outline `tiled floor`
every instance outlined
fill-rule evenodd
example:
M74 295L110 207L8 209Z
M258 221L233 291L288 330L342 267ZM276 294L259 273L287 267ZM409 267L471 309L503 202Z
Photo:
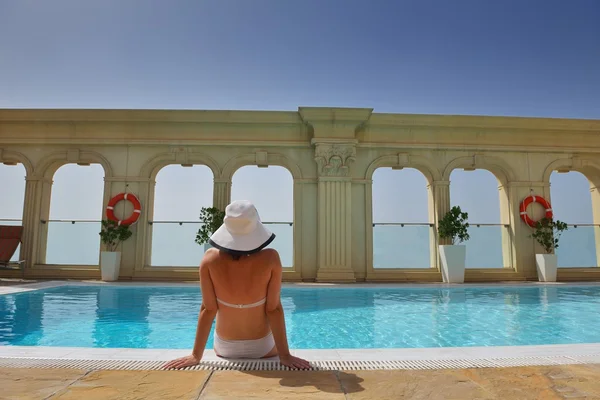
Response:
M88 400L179 399L368 399L410 399L414 400L459 399L501 399L505 400L552 399L600 399L600 364L555 366L409 371L246 371L124 371L56 369L0 369L0 399L84 399Z

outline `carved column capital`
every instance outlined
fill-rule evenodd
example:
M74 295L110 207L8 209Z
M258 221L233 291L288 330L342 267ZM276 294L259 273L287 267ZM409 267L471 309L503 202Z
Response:
M324 177L346 177L350 176L350 165L355 161L356 155L356 145L353 143L320 143L318 141L315 145L315 156L314 158L318 165L318 175Z
M432 182L431 182L430 186L434 188L441 187L449 187L450 185L450 181L444 180L436 180Z

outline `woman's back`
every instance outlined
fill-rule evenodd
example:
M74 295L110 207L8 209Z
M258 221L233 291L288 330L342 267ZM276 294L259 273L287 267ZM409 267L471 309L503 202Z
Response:
M284 312L280 299L282 268L278 253L272 249L265 249L276 237L263 225L253 204L245 200L237 200L226 206L223 224L210 236L209 243L215 248L207 250L201 262L199 270L202 299L192 354L169 362L167 368L177 368L197 364L201 359L216 316L216 323L213 346L216 355L227 358L251 358L255 359L271 357L278 355L282 364L289 367L304 368L310 367L308 361L290 355L286 332Z
M273 268L282 267L274 262L280 258L274 249L265 249L254 254L246 255L236 259L227 253L214 249L209 249L205 255L207 265L218 303L218 311L216 321L216 331L220 337L227 340L254 339L262 338L270 332L269 326L265 311L265 300Z

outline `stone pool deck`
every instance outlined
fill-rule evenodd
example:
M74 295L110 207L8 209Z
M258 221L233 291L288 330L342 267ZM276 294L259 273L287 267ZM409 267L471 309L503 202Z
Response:
M217 399L349 399L394 399L430 400L443 399L501 399L505 400L552 399L600 399L600 364L542 366L503 368L454 369L413 371L400 370L390 371L133 371L68 369L0 368L0 398L8 400L84 399L88 400L135 399L156 400Z

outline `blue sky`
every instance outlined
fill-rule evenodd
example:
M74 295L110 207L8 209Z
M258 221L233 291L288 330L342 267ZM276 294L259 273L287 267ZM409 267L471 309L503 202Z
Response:
M600 0L529 0L525 1L439 0L397 1L307 0L300 2L273 0L163 1L147 0L82 2L76 0L32 1L0 0L0 108L90 108L294 110L301 106L374 107L374 112L530 116L600 119ZM414 171L381 170L375 176L375 221L427 220L423 177ZM68 167L58 173L53 206L54 218L99 218L100 169ZM280 184L291 186L291 177L285 170L248 168L240 172L245 179L234 180L233 198L253 198L266 220L291 220L291 196L280 202L274 194ZM157 195L157 212L161 219L197 219L200 204L209 201L210 174L200 167L183 171L179 169L164 170L159 177L159 189L189 197L197 206L184 210L173 206L166 193ZM453 176L452 200L463 205L477 222L498 222L496 181L483 170L468 174L458 170ZM558 217L571 222L591 222L588 187L581 175L553 175L553 200ZM19 215L20 196L0 199L5 218ZM21 176L8 166L0 169L0 182L20 182ZM79 187L92 198L91 202L73 198L65 187Z
M54 1L0 0L0 107L140 108L260 109L295 110L299 105L373 107L377 112L511 115L588 118L600 118L600 3L596 0L513 0L493 1L471 0L423 0L403 1L305 0L298 2L272 0L157 1L153 0Z

